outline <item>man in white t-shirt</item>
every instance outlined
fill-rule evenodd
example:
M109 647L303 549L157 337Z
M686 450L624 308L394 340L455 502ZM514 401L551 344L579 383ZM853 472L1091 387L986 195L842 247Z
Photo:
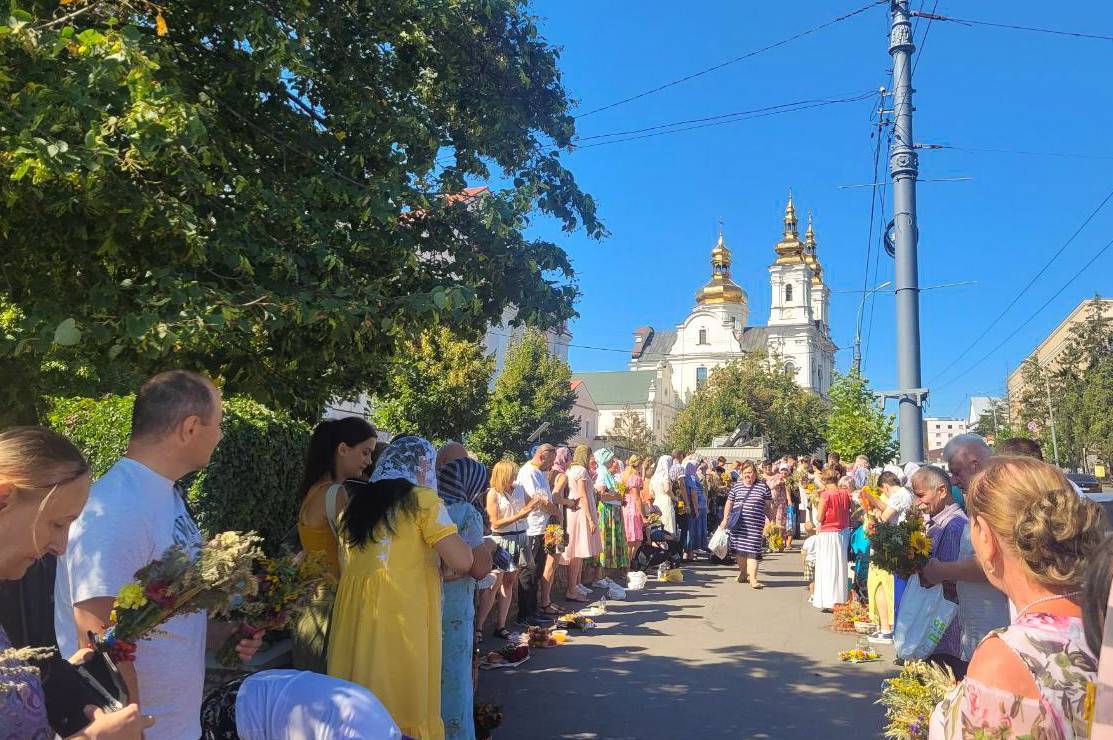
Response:
M154 376L138 391L133 409L131 438L125 456L93 485L87 506L71 527L69 551L59 559L55 592L55 621L62 654L71 654L88 639L84 635L108 623L113 600L123 586L133 580L135 572L175 544L198 553L202 539L176 481L206 465L222 436L221 393L206 377L177 369ZM207 619L203 613L174 617L160 627L162 634L138 643L134 661L119 666L131 700L139 704L143 713L155 716L157 724L145 732L146 740L181 740L201 737L199 714L203 691ZM239 643L240 658L248 661L261 644L260 636Z
M559 516L559 509L554 503L546 473L551 469L556 451L552 444L542 444L536 449L532 458L520 468L516 481L524 490L528 499L540 499L542 503L531 511L527 519L527 546L531 555L529 563L520 569L518 581L518 624L528 626L537 626L551 621L538 613L538 589L546 558L544 547L544 531L554 516Z

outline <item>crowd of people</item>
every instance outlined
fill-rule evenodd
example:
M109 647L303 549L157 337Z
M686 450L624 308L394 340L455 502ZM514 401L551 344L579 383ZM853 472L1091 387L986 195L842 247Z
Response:
M474 738L475 650L484 641L506 641L626 584L630 573L657 564L712 558L711 535L725 540L740 582L760 591L759 566L776 531L783 549L799 547L813 607L829 612L856 594L869 608L876 643L892 643L904 581L870 564L869 522L924 517L933 557L917 576L959 606L930 660L948 666L960 681L931 718L932 738L967 737L969 728L1007 727L1017 735L1054 728L1051 737L1088 737L1106 613L1113 551L1103 513L1021 440L993 450L974 434L955 438L944 452L948 470L931 465L874 470L862 456L847 469L834 453L825 460L788 456L774 462L707 460L680 450L656 458L618 458L613 450L537 445L521 464L506 458L488 469L456 441L436 448L418 435L381 442L376 427L359 417L321 421L309 441L296 530L302 551L320 558L333 577L294 626L294 669L254 672L205 692L205 646L229 636L228 626L194 613L169 620L120 667L128 706L108 713L95 700L77 707L83 719L73 731L72 675L89 659L86 636L109 623L114 597L138 569L173 545L196 551L202 538L178 481L205 466L221 439L221 393L207 378L173 370L150 379L137 393L127 454L93 484L87 461L69 440L44 428L22 427L0 433L0 579L19 587L21 622L0 609L0 723L7 736L34 738L326 738L353 737ZM236 652L247 662L261 648L263 634L240 641ZM54 613L45 635L27 615ZM549 547L556 526L566 537L559 547Z

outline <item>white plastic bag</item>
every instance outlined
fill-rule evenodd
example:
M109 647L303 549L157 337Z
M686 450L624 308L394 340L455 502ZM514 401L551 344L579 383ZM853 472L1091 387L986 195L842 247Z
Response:
M729 535L726 529L719 528L713 533L709 541L708 548L717 558L721 559L725 558L729 550Z
M894 645L898 657L905 660L926 658L932 654L950 624L957 614L957 605L944 598L942 585L924 589L916 574L909 579L900 603L895 626Z
M626 597L626 590L622 587L616 584L614 584L608 588L607 597L610 600L624 600Z
M640 571L633 571L628 573L627 574L627 591L636 591L644 589L647 581L647 577L645 573Z

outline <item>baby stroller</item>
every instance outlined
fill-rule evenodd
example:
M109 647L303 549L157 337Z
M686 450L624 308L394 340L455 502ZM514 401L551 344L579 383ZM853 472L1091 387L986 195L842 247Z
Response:
M642 543L636 552L630 566L632 571L639 571L647 573L652 569L657 569L662 563L667 563L673 568L679 567L682 560L682 546L678 539L669 533L659 523L647 527L648 541Z

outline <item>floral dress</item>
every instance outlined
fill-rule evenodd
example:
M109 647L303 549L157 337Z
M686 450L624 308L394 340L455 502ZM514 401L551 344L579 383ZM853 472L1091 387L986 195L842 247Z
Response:
M989 633L985 639L997 637L1012 649L1030 671L1041 695L1039 699L1026 698L989 686L969 677L955 686L935 709L931 717L929 739L934 740L1029 737L1045 740L1069 740L1089 737L1089 724L1093 710L1091 695L1097 671L1097 661L1087 647L1081 618L1034 613L1019 616L1012 625Z
M4 630L0 626L0 737L33 740L48 740L54 736L48 724L43 688L37 671L21 658L13 648Z

